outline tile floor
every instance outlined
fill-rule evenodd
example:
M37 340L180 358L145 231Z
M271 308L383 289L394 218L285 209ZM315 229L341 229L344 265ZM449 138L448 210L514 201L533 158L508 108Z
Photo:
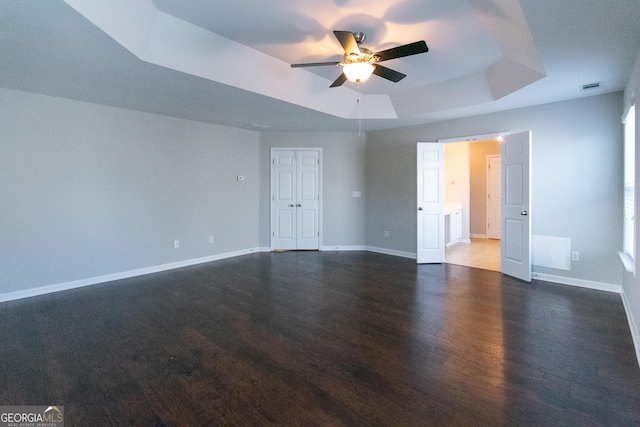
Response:
M456 243L446 248L445 255L445 261L446 263L478 268L495 271L500 271L500 240L480 238L471 238L471 243Z

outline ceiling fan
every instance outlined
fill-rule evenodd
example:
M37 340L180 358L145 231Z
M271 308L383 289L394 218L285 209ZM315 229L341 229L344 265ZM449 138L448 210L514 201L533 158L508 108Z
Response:
M348 80L359 83L369 78L373 74L397 83L407 75L379 65L379 62L427 52L428 48L425 41L420 41L392 48L374 53L370 50L360 46L366 36L364 32L334 31L333 32L345 51L343 62L324 62L291 64L291 68L322 66L332 65L343 67L343 73L334 81L330 87L339 87Z

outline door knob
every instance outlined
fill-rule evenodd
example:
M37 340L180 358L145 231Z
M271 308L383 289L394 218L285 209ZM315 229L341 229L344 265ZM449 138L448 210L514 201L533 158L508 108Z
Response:
M297 204L297 207L301 207L301 204Z
M295 207L295 205L294 204L290 204L289 207Z
M521 215L525 216L529 214L528 213L526 210L522 210L524 211L521 211Z
M421 207L419 207L418 210L421 211L424 209Z

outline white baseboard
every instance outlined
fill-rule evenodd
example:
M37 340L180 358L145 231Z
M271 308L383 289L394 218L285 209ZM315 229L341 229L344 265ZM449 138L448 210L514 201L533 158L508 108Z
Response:
M418 258L416 253L406 252L394 250L383 248L374 247L366 246L365 250L378 253L389 255L402 257L407 258L414 259Z
M637 360L640 366L640 329L639 329L635 319L625 292L623 287L621 294L623 305L625 309L626 315L630 328L633 342L636 354Z
M487 239L487 235L485 234L479 234L471 233L470 236L472 238L476 238Z
M323 246L319 249L322 251L366 251L368 247L364 246Z
M533 272L532 274L532 278L539 280L547 281L562 284L598 290L616 293L620 294L623 286L601 282L591 281L548 274Z
M4 302L62 291L118 280L180 268L239 256L257 252L261 252L263 248L253 248L249 249L231 252L193 259L181 261L116 273L50 285L18 291L11 292L0 294L0 302Z

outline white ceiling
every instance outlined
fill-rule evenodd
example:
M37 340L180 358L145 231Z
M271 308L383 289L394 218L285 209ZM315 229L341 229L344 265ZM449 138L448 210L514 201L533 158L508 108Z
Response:
M93 0L0 0L0 87L67 98L237 127L255 124L283 131L358 131L358 116L365 131L419 124L622 90L640 48L640 0L369 0L283 0L114 0L106 3ZM424 39L431 50L427 53L388 61L383 64L408 76L395 84L374 75L359 87L350 82L338 88L328 88L340 73L339 67L289 68L291 63L341 60L342 50L332 30L363 31L368 35L363 45L377 51ZM602 88L582 92L581 85L602 81Z

